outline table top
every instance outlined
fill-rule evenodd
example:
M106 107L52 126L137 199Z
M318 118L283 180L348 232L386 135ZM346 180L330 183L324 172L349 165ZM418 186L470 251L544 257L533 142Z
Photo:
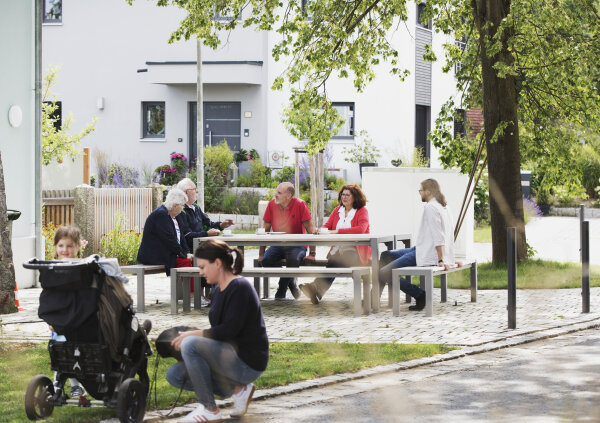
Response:
M283 244L291 246L299 246L312 245L319 246L342 245L346 244L355 245L370 245L372 241L379 243L390 242L394 240L394 235L361 234L282 234L265 233L261 235L253 234L234 234L227 236L222 235L209 238L218 239L233 245L246 246L258 246L279 245ZM399 240L407 239L411 239L411 234L398 234L395 238ZM195 240L201 240L207 238L195 238Z

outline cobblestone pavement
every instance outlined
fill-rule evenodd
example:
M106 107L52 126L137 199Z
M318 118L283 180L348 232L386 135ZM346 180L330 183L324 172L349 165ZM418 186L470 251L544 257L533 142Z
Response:
M304 296L299 300L273 301L276 279L271 282L271 299L263 300L262 307L270 341L297 342L334 341L345 342L441 343L471 346L524 333L596 319L600 317L600 288L591 288L591 309L593 313L581 314L581 289L541 290L517 290L517 330L507 330L507 295L505 290L478 290L477 302L470 303L470 290L448 289L448 302L440 304L440 292L437 288L434 293L434 318L425 318L424 312L408 312L408 304L401 305L401 315L394 318L390 308L383 307L381 312L366 316L354 317L352 309L352 283L350 279L341 278L336 280L320 305L314 306ZM178 325L209 326L206 308L176 315L170 315L169 280L165 275L151 275L146 277L146 312L137 314L140 320L150 319L154 325L150 336L156 336L164 329ZM41 288L19 290L20 305L25 310L15 314L0 316L2 320L1 337L6 340L24 340L45 342L49 335L47 327L37 316L37 302ZM126 286L135 301L136 295L136 281L134 276ZM247 260L252 260L257 254L257 250L247 250ZM382 297L382 304L387 306L387 288ZM319 250L318 255L324 256L325 252Z

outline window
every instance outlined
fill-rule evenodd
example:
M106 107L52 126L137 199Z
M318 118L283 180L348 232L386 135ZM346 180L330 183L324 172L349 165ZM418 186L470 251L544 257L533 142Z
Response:
M53 124L56 130L59 131L62 129L62 102L60 101L51 102L49 101L45 101L44 104L54 108L53 112L49 114L49 116L53 121L54 119L54 124Z
M455 40L455 44L460 50L464 51L466 48L466 38L464 37L463 36L463 40ZM464 65L463 62L456 62L454 66L455 74L462 69L463 65Z
M465 138L467 134L466 129L466 111L462 109L456 109L456 116L454 119L454 138L462 137Z
M62 0L44 0L43 5L44 8L43 13L43 23L62 23Z
M430 106L416 105L416 114L415 137L415 147L420 147L423 158L430 159L430 139L429 141L428 136L430 129Z
M302 15L308 20L310 21L314 19L313 18L312 15L309 14L308 9L308 8L310 4L313 0L301 0Z
M142 102L142 109L143 131L143 138L165 138L165 102Z
M215 11L212 20L217 21L232 21L236 18L233 14L228 14L222 15L217 11ZM236 20L240 21L241 19L241 14L240 12Z
M426 24L422 24L422 18L424 14L426 7L425 3L421 3L417 5L417 18L416 20L417 26L429 29L433 28L432 27L432 23L430 19Z
M354 103L337 103L333 102L332 106L345 121L342 125L338 132L332 139L353 139L355 131L355 120L354 111L355 107Z

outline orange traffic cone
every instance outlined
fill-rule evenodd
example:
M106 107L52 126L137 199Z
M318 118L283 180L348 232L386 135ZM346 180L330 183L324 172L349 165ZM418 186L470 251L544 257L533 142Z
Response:
M18 292L17 284L16 286L15 284L14 293L15 299L15 303L19 311L23 311L24 309L20 307Z

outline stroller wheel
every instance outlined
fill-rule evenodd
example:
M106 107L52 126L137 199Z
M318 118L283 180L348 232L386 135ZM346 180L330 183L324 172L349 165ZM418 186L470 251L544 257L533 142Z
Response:
M117 406L120 423L135 423L142 422L145 414L146 402L146 392L142 382L134 378L127 378L121 385L119 389Z
M49 402L54 393L54 387L51 379L44 375L36 375L29 383L26 390L25 401L25 409L27 417L31 420L41 419L49 416L52 414L54 405Z

